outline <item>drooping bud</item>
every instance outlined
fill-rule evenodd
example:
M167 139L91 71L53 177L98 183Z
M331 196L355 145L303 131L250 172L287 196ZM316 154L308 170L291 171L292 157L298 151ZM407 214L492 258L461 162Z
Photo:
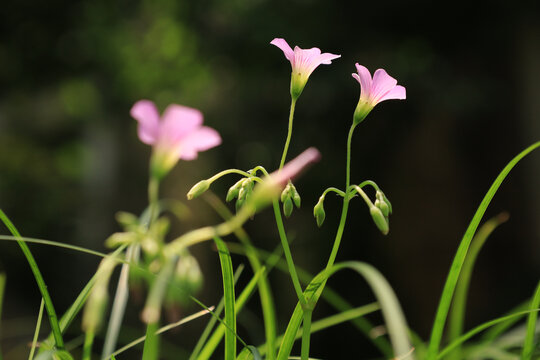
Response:
M283 203L283 209L284 215L288 218L292 214L293 208L293 202L290 196L288 196Z
M313 213L317 223L318 227L321 227L325 219L325 213L323 204L325 198L323 194L319 199L318 203L314 206L314 208Z
M382 191L378 190L377 189L376 195L376 199L375 206L379 207L383 213L385 217L388 217L391 213L392 215L392 206L390 202Z
M301 198L299 194L293 184L292 189L292 199L294 203L297 208L300 208L301 204Z
M238 197L239 192L244 180L244 178L242 178L229 188L228 193L227 191L226 201L229 202L234 199Z
M192 187L187 194L187 199L190 200L196 198L201 195L206 191L208 190L211 184L211 182L207 180L201 180Z
M388 234L389 230L389 226L388 222L386 218L378 207L374 206L373 205L370 209L370 213L374 222L383 235L384 235Z

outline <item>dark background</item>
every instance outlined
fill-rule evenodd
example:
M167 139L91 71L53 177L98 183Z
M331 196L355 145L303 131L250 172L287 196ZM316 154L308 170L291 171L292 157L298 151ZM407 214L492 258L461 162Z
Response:
M119 209L139 214L145 207L149 148L136 139L136 122L128 116L131 105L141 98L152 99L162 110L171 102L202 109L206 123L221 132L223 145L200 155L197 161L180 163L165 182L162 193L182 200L193 183L231 166L247 170L259 164L273 171L278 165L286 133L289 102L290 66L279 49L268 43L275 37L283 37L291 44L343 55L330 66L322 65L312 75L297 106L290 158L309 146L318 147L323 159L296 183L304 204L286 223L296 263L314 273L323 268L331 248L341 206L339 199L329 194L326 201L327 222L317 230L311 209L326 186L344 187L345 140L359 93L358 83L350 76L357 61L373 71L381 66L407 88L407 100L382 102L356 131L353 144L352 183L373 178L391 199L394 209L389 236L382 237L372 223L365 205L354 200L338 260L363 260L376 266L393 285L412 328L427 339L447 271L461 238L480 201L499 171L513 156L540 137L540 31L538 1L460 1L436 3L425 1L340 2L296 0L174 1L19 1L7 0L0 15L0 205L25 236L43 238L105 251L103 243L109 234L120 230L113 217ZM509 175L487 212L487 218L508 210L511 220L495 232L480 255L472 281L467 322L468 328L500 315L532 294L539 277L540 156L532 153ZM7 359L25 357L41 299L25 260L15 242L1 242L0 267L7 275L7 290L2 319L2 349ZM95 270L100 259L68 250L32 245L32 249L43 272L58 312L63 313ZM312 357L337 360L348 355L377 354L352 326L345 324L313 336ZM218 302L221 289L218 259L209 243L194 248L205 273L205 289L198 297L209 305ZM357 275L342 273L328 283L357 306L373 300L370 290ZM279 242L271 211L267 210L246 226L257 246L272 250ZM277 272L272 277L281 329L285 328L295 297L290 280ZM220 220L202 199L190 202L191 216L173 225L173 235ZM245 341L258 345L263 341L260 314L255 299L239 331ZM190 350L204 321L198 321L168 338L179 346ZM132 302L128 311L132 328L126 341L144 333L137 318L141 303ZM237 178L229 177L216 182L212 189L222 198ZM318 319L333 312L322 303L314 315ZM184 313L199 310L194 305ZM244 260L235 256L235 265Z

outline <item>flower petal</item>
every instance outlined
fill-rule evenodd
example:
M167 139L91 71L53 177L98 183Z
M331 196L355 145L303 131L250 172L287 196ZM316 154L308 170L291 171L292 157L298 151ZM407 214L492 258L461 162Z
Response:
M380 99L383 97L391 90L396 86L397 80L392 77L383 69L377 69L374 74L373 78L373 82L371 94L371 98L374 103L375 104L381 101Z
M199 110L192 108L175 104L171 104L166 109L163 116L160 132L160 141L166 139L170 142L175 142L190 134L202 125L203 121L203 115Z
M219 134L215 129L208 127L200 127L200 128L192 132L182 139L180 147L180 158L184 160L192 160L196 158L199 151L204 151L221 144L222 140Z
M333 60L341 57L341 55L339 55L328 53L324 53L320 55L317 60L319 64L331 64L332 59Z
M378 102L379 102L391 99L399 99L401 100L406 99L406 88L400 85L398 85L388 92L382 97L380 98Z
M372 91L372 80L371 75L368 69L357 63L355 64L358 74L359 75L353 74L353 77L360 83L361 89L360 99L367 101L369 98Z
M282 50L286 58L292 63L294 58L294 52L290 46L288 44L283 38L275 38L269 43L276 46Z
M130 111L130 115L136 120L138 121L138 136L141 141L146 144L154 144L159 136L159 113L154 103L149 100L140 100L133 105Z

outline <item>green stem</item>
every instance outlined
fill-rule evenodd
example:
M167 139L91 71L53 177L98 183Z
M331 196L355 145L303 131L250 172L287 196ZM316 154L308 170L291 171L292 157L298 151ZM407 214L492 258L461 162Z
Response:
M285 163L286 158L292 135L293 123L294 114L295 108L296 100L293 96L293 98L291 98L291 102L288 127L288 132L283 152L280 163L280 165L279 169L282 169Z
M303 329L302 333L301 354L301 360L308 360L309 358L310 339L312 315L313 309L309 309L304 307L303 312Z
M64 348L64 344L57 317L56 312L46 285L38 266L30 250L24 241L20 240L21 236L16 228L4 212L0 208L0 218L15 237L19 238L17 241L27 260L33 273L45 304L45 308L48 315L56 346L59 350Z
M278 228L279 236L281 241L289 271L293 284L295 290L297 294L299 300L301 304L306 304L303 292L296 270L290 249L284 227L280 209L279 206L278 199L273 199L273 206L276 222Z
M40 305L37 322L35 330L33 339L30 353L28 358L29 360L33 360L35 351L36 349L40 331L41 326L44 307L44 302L42 298Z
M159 213L158 197L159 199L159 186L160 182L158 178L154 176L150 176L148 188L148 197L150 209L150 213L148 225L148 229L150 226L157 218Z
M82 360L91 360L92 347L94 338L94 332L92 331L87 331L85 335L85 339L83 347L83 351Z
M326 270L330 269L333 265L337 256L338 251L345 227L348 210L349 203L350 199L350 195L348 191L350 184L350 172L351 156L352 138L355 128L358 124L353 123L349 131L347 142L346 174L346 187L345 185L346 192L344 197L342 211L340 221L334 242L334 243L329 259L327 263ZM324 282L321 287L321 292L326 282Z

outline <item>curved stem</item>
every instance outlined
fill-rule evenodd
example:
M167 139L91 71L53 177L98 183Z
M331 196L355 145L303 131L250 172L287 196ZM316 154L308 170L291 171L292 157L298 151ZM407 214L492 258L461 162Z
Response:
M313 309L309 309L304 307L303 310L303 329L302 333L301 354L301 360L308 360L309 358L310 339L312 315Z
M293 260L288 241L285 231L281 214L278 201L277 199L273 199L273 208L278 229L279 235L282 245L288 268L293 284L299 300L302 305L306 303L303 292L296 270Z
M331 192L335 192L338 195L342 197L346 196L345 195L345 192L338 189L334 187L329 187L323 192L322 196L326 196L327 193L333 191Z
M292 134L293 124L294 113L295 109L296 99L293 97L291 100L288 128L288 132L281 160L279 169L282 169L284 165L286 158L291 138Z
M348 207L350 199L350 195L347 190L347 192L344 197L341 217L334 243L326 268L327 270L332 267L336 259L343 233L346 221L348 211ZM347 142L346 174L346 184L345 189L349 190L350 182L350 174L351 154L352 138L355 128L358 124L353 123L349 131ZM324 288L324 282L321 288Z

